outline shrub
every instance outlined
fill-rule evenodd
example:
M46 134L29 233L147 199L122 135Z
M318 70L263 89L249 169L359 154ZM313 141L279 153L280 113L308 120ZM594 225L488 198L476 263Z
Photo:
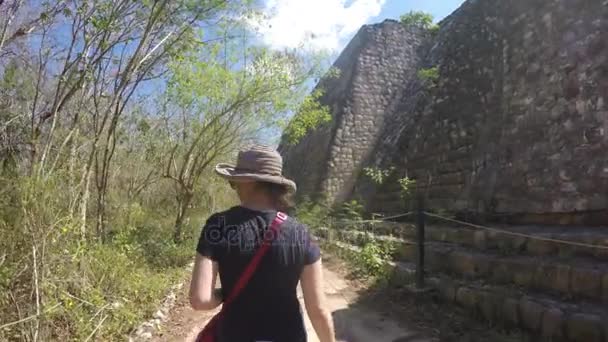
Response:
M343 203L332 212L332 216L340 220L355 221L359 221L363 219L363 215L364 209L363 205L356 200L351 200L351 201Z
M379 185L383 184L386 179L387 178L392 174L396 167L392 167L388 169L381 169L373 167L368 167L363 169L365 175L370 178L373 182Z
M323 201L311 201L308 197L304 197L296 207L295 210L295 215L299 221L307 225L314 230L320 227L327 226L330 212L330 208L323 204Z
M296 114L286 128L284 134L289 144L295 145L310 131L325 123L331 121L331 111L329 107L318 102L324 93L322 89L317 89L305 98Z
M418 78L428 87L434 87L436 86L439 79L439 69L436 65L435 67L427 68L419 70L417 74Z
M84 341L95 332L91 339L103 341L121 340L140 322L151 315L164 296L167 289L186 274L185 266L193 260L195 239L200 229L199 224L192 224L187 230L190 239L181 244L171 243L171 218L156 213L158 209L144 208L135 202L116 208L118 215L107 223L113 229L110 238L104 244L92 239L81 240L79 223L71 220L63 207L62 183L53 177L45 182L24 178L13 184L18 188L7 197L8 193L0 194L0 233L3 237L0 241L0 313L3 323L15 322L21 318L35 315L37 310L36 298L39 298L41 315L22 323L0 330L0 340L28 340L36 332L41 340ZM22 210L12 210L19 206ZM38 287L33 280L37 279Z
M425 12L419 11L412 11L400 16L400 21L403 25L408 26L416 26L428 30L437 25L433 24L434 17L430 14Z
M373 241L372 241L365 244L360 253L356 254L354 259L356 271L360 274L375 277L382 277L387 275L386 272L388 268L386 264L386 261L390 260L394 252L394 247L389 244L383 244Z
M416 184L415 180L407 177L406 177L399 179L398 182L400 186L400 194L403 200L405 201L409 200L410 196L411 196L412 190Z
M73 246L67 254L80 256L76 258L65 259L62 263L56 263L53 278L48 278L45 285L48 304L59 303L61 308L48 317L53 325L60 325L63 329L56 329L56 333L66 334L72 340L85 340L99 324L95 337L100 340L120 340L138 324L143 317L150 316L165 294L166 289L183 275L183 268L165 269L161 272L157 272L146 264L141 256L119 252L114 246L97 244L83 249ZM73 269L82 270L75 273Z
M440 30L440 26L436 24L435 24L430 27L429 31L433 37L437 36Z

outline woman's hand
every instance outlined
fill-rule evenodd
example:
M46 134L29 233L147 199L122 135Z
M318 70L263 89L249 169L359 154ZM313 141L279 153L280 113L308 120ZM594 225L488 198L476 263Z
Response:
M196 259L193 269L189 295L191 307L196 310L212 310L219 306L222 302L221 291L218 297L215 287L218 269L217 263L210 259L197 253Z

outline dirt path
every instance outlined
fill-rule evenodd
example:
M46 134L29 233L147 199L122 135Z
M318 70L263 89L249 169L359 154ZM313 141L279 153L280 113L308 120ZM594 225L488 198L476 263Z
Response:
M336 328L336 333L338 340L352 342L424 342L435 341L416 330L398 323L394 320L368 308L352 304L357 301L357 294L349 282L338 273L325 268L324 272L325 280L325 289L328 299L328 303L333 316ZM160 332L151 340L156 342L165 341L193 341L197 334L215 312L197 312L189 308L185 294L181 292L177 304L171 313L169 319L163 326ZM309 342L315 342L319 341L306 314L305 316ZM302 300L301 292L299 290L298 297Z

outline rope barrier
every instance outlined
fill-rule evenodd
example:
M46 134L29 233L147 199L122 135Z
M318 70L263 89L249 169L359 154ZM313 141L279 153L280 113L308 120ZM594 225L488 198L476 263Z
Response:
M549 242L564 244L581 247L600 249L604 250L608 250L608 246L589 244L581 242L563 240L550 238L515 232L503 229L483 226L462 221L454 219L448 218L435 214L427 212L423 212L428 216L437 218L456 223L470 226L475 228L482 229L507 235L522 237Z
M414 212L409 212L405 213L392 216L379 218L380 219L360 220L338 220L337 223L367 223L384 222L392 219L404 217L414 214Z
M580 242L557 239L522 233L507 230L498 228L483 226L445 217L424 211L424 214L428 216L459 224L507 235L522 237L542 241L564 244L574 246L604 250L608 250L608 246L591 244ZM414 214L414 211L377 219L365 220L340 220L336 222L342 224L353 223L374 223L383 222L394 219L408 216Z

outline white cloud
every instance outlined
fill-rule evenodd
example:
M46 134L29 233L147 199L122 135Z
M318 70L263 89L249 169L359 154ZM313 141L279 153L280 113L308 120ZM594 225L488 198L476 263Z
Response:
M266 43L275 48L295 48L305 42L308 47L317 50L336 50L342 47L343 41L355 32L371 18L379 14L386 0L266 0L264 12L269 18L264 23L255 25Z

